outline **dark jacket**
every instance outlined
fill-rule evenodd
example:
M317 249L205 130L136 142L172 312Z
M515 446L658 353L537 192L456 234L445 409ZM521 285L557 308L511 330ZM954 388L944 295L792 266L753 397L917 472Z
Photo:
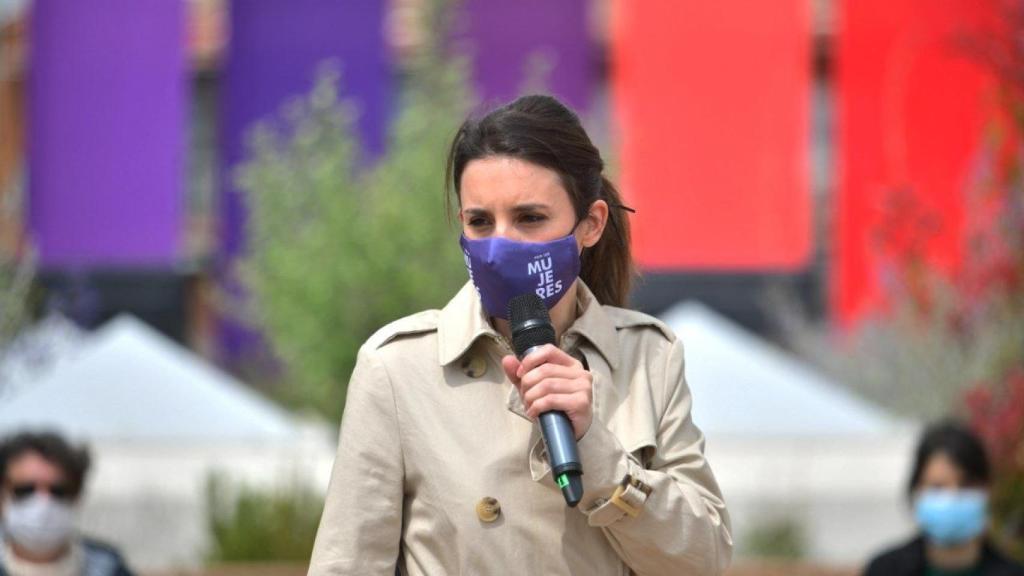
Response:
M919 536L902 546L886 551L871 561L864 572L864 576L926 576L925 544L923 537ZM980 573L985 576L1024 576L1024 567L1011 561L1003 556L986 541L983 545L980 569Z
M88 539L83 539L81 543L84 550L85 564L82 576L134 576L120 555L113 547ZM9 576L1 563L0 565L0 576Z

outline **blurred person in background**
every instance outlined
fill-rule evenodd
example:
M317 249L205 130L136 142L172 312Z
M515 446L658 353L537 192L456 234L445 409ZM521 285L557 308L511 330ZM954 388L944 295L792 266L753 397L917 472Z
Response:
M909 542L884 553L870 562L865 572L866 576L1024 576L1024 566L1013 563L994 549L985 533L988 523L988 492L991 480L989 461L981 441L963 425L953 421L944 421L927 427L918 446L909 485L909 494L914 516L921 533Z
M691 396L684 378L682 345L670 329L654 318L624 308L633 273L626 208L603 172L604 162L574 113L551 96L526 96L461 125L449 152L447 185L457 206L470 282L443 308L409 316L383 328L362 347L349 387L335 463L309 572L313 576L354 574L438 574L480 574L693 575L722 573L731 559L732 541L726 506L703 451L704 436L690 418ZM569 508L552 478L536 419L546 411L563 411L572 423L583 468L583 497L576 508ZM541 286L559 346L548 344L520 360L513 356L506 307L512 298ZM543 275L527 273L537 259L549 258Z
M24 432L0 441L0 497L0 512L2 516L2 547L0 551L0 576L132 576L119 554L112 548L81 536L76 532L76 514L89 464L89 457L85 448L74 448L57 434Z

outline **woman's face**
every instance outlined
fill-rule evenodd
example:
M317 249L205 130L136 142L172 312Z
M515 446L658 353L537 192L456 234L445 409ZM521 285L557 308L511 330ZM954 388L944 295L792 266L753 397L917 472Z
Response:
M917 490L957 490L965 487L963 473L950 457L942 452L937 452L930 456L923 469Z
M555 171L510 156L491 156L470 161L466 166L461 177L459 216L465 236L470 239L497 237L518 241L533 242L551 241L568 235L576 227L575 235L581 248L593 246L600 237L607 215L607 205L599 199L591 206L590 213L576 226L576 216L569 194Z
M913 507L915 519L932 546L939 548L950 548L977 541L983 535L987 522L988 493L985 488L966 484L964 471L944 452L936 452L926 461L913 494Z

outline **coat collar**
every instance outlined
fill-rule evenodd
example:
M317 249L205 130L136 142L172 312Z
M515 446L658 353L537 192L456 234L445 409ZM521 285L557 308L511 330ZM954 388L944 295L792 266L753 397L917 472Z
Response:
M442 366L452 363L465 353L478 338L489 335L499 341L501 337L491 325L484 312L479 296L471 282L467 282L441 311L438 325L439 361Z
M616 326L603 307L583 281L578 279L577 298L577 319L570 327L563 339L578 335L589 341L606 360L611 368L615 369L619 366L620 351Z
M464 354L478 338L489 336L500 342L501 337L491 325L483 309L479 296L471 282L467 282L456 295L441 311L438 327L439 349L439 361L442 366L449 364ZM577 280L577 319L563 337L563 344L569 339L581 337L589 341L605 359L614 370L619 364L619 350L615 324L582 280Z

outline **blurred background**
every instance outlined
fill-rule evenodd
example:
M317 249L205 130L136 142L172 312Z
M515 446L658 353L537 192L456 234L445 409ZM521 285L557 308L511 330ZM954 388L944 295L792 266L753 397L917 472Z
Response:
M1010 0L661 0L448 0L0 0L0 434L47 427L89 445L96 457L83 507L82 529L116 545L144 574L302 574L312 545L356 348L374 329L404 314L442 306L467 278L443 198L446 147L464 117L529 92L551 92L577 110L632 208L634 255L642 272L631 305L665 320L685 341L694 416L735 521L736 574L852 574L875 552L914 532L903 491L920 425L947 414L963 418L985 439L996 467L994 534L1009 550L1024 551L1024 118L1024 5Z

